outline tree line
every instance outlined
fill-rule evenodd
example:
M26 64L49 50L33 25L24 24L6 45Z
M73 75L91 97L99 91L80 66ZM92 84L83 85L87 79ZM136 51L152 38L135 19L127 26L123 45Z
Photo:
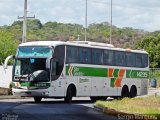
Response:
M115 47L119 47L135 49L144 49L149 52L150 64L151 67L160 67L160 53L159 55L160 49L160 33L159 31L151 32L153 33L149 32L143 30L131 28L132 27L119 28L113 25L112 30L112 43ZM64 23L53 22L49 22L42 24L40 20L36 19L34 20L28 20L27 23L27 41L40 41L49 40L53 41L58 40L65 41L78 40L78 37L80 40L84 40L85 36L84 29L83 25L78 24ZM16 21L12 23L14 24L2 26L0 28L0 56L1 64L5 59L8 55L15 54L17 46L21 43L22 39L22 30L23 22L21 21ZM101 23L94 23L89 25L87 29L87 40L89 41L100 42L109 43L110 39L110 24L107 22L103 22Z

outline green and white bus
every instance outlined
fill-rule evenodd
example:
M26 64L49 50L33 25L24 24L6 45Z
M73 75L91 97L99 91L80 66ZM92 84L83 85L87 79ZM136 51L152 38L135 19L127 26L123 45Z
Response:
M19 45L15 58L13 69L12 90L14 95L23 96L33 97L36 102L41 102L42 98L63 98L67 102L71 102L72 97L90 97L94 101L98 99L105 99L108 97L134 97L138 95L143 95L148 93L149 64L148 55L147 51L141 50L132 50L128 49L116 48L113 45L101 43L85 41L74 41L70 42L54 41L38 41L34 42L23 43Z

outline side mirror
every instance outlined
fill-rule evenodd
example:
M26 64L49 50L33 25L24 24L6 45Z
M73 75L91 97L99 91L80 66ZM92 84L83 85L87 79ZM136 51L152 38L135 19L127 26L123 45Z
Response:
M9 56L5 59L4 66L4 67L6 70L8 66L8 62L12 57L14 60L15 56L11 55Z

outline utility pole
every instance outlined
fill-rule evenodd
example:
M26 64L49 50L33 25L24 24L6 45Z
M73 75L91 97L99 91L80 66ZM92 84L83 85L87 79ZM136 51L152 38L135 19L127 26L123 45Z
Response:
M24 16L23 17L19 17L18 15L18 19L23 19L23 29L22 42L23 43L27 42L27 19L30 18L35 18L35 16L31 17L27 17L27 11L28 13L27 8L27 0L25 0L24 3Z
M112 0L111 1L111 15L110 28L110 44L112 44Z
M86 8L85 12L86 10L85 17L85 41L87 41L87 0L86 1Z

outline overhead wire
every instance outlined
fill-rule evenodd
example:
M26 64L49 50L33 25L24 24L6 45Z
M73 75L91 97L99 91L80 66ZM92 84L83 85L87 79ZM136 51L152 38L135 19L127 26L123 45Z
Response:
M149 6L145 7L147 6L131 6L131 4L126 5L122 4L114 3L113 1L112 5L115 6L124 8L137 9L145 9L156 10L160 10L160 8L155 6L153 7ZM101 4L111 6L109 5L112 3L103 1L93 0L88 0L88 2ZM79 0L81 1L83 0Z

